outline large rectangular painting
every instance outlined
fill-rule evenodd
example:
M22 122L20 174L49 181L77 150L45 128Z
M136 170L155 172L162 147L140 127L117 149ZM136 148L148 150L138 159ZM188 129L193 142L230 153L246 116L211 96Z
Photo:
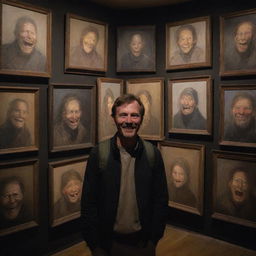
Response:
M96 111L96 106L95 99L96 95L95 90L96 90L95 86L85 85L75 85L51 84L49 92L49 106L50 120L49 124L50 136L50 148L51 152L91 147L95 145Z
M185 211L200 215L202 215L203 208L204 166L205 149L204 145L195 144L179 143L174 143L165 141L159 143L160 151L162 155L165 167L167 182L168 186L169 200L169 206Z
M0 236L2 236L16 232L33 227L38 225L38 161L33 159L33 160L18 161L6 162L7 163L1 162L0 165Z
M50 77L51 73L51 11L43 8L27 4L21 3L17 1L8 1L2 0L0 6L1 10L1 42L0 69L0 73L4 74L13 75Z
M255 202L256 188L255 180L256 182L256 155L250 154L242 154L230 152L217 151L213 151L214 180L213 193L213 212L212 217L237 224L256 228L256 206Z
M142 124L139 131L139 135L145 139L154 140L162 140L164 137L164 78L139 78L137 79L130 79L126 81L126 92L133 94L139 97L145 108L145 112Z
M112 107L116 98L118 98L122 93L123 95L123 80L119 79L109 78L97 78L98 96L98 141L101 141L111 137L116 133L116 126L113 119L111 115L112 113Z
M85 171L87 163L88 156L83 157L79 157L66 160L56 161L49 163L49 167L50 187L49 189L50 193L50 208L51 226L53 227L62 224L66 222L80 217L80 207L84 176Z

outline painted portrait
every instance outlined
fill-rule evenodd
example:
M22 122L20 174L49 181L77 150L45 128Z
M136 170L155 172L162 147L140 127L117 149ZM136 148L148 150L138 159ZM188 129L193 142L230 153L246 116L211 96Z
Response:
M243 225L256 227L256 192L255 185L256 175L255 171L256 165L256 156L243 154L240 155L236 153L228 152L214 151L213 157L214 161L214 190L213 194L214 198L213 211L213 217L225 220L226 221L236 223Z
M37 225L37 196L36 192L38 188L37 187L37 162L34 160L30 160L28 161L7 163L6 164L2 162L0 165L0 236L6 235L15 232L29 228Z
M168 90L169 132L172 133L178 133L201 134L207 135L211 134L212 126L212 104L211 97L212 99L211 90L212 92L211 77L197 77L199 78L169 80Z
M135 26L133 27L118 27L117 30L117 72L153 72L156 70L155 49L155 26Z
M1 60L0 73L15 75L38 76L49 77L51 73L51 11L38 7L27 6L27 5L9 1L3 1L1 5L2 9L1 45Z
M98 141L101 141L111 137L116 133L116 126L113 119L111 115L112 113L112 107L116 98L118 98L123 92L123 80L119 79L109 78L98 78L97 80L98 94Z
M50 112L52 125L51 126L51 151L57 151L90 147L95 143L95 86L77 85L59 85L55 84L51 86L50 94L51 102Z
M221 99L224 104L222 105L220 119L220 144L229 145L241 146L245 146L256 147L256 86L246 86L246 85L242 87L238 86L221 86Z
M133 94L139 97L144 106L145 110L143 121L140 128L139 133L140 136L146 139L155 140L162 140L164 136L164 129L163 124L164 120L163 115L163 106L164 102L163 93L163 88L164 82L162 78L143 78L141 79L131 79L127 80L126 85L126 92Z
M166 26L166 70L188 68L205 67L211 65L211 55L210 32L210 18L208 17L195 18L197 19L186 20L181 22L169 23Z
M185 211L191 212L202 216L203 202L203 190L204 156L204 146L200 145L180 143L160 142L160 150L163 157L165 168L168 188L169 198L169 206Z
M89 20L83 17L68 13L66 16L66 39L65 48L66 52L65 57L65 72L75 73L106 72L107 70L107 62L108 24L98 21Z
M5 87L1 86L0 89L0 153L6 153L26 151L38 150L38 95L39 93L38 88L30 88L22 87L24 88L14 87Z
M246 75L255 74L256 68L256 10L250 10L231 14L221 17L221 38L220 45L221 43L220 60L220 73L222 76L237 75Z
M80 217L80 206L83 184L84 175L87 162L87 157L80 158L75 158L67 160L61 161L52 162L49 164L50 178L51 204L50 211L51 209L51 222L52 226L56 226L79 217Z

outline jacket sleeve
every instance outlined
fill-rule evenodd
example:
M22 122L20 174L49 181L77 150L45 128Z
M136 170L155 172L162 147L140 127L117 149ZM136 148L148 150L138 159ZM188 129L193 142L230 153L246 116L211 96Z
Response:
M93 250L97 247L99 247L99 225L98 208L97 201L98 195L97 191L98 185L98 180L97 176L98 174L99 166L98 147L92 149L88 160L84 178L82 195L81 202L81 218L82 234L84 239L91 250Z
M155 162L154 166L153 189L153 203L152 201L153 207L152 221L151 232L151 236L150 240L155 244L160 240L164 233L166 223L168 214L168 191L167 186L166 175L163 160L160 152L156 147L155 149Z

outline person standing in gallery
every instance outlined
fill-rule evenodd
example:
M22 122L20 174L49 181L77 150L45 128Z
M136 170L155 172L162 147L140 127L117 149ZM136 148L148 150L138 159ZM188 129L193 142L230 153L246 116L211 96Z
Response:
M143 120L144 112L144 107L139 98L131 94L127 94L117 98L112 108L112 116L114 120L118 131L114 137L101 143L92 150L88 162L85 174L81 204L81 209L82 231L84 238L92 252L92 256L155 256L155 248L165 229L168 205L168 195L166 178L163 161L159 150L149 142L143 141L137 134Z

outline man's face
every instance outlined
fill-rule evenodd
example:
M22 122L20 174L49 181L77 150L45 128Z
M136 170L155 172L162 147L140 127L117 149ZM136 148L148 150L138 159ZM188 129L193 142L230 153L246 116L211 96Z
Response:
M63 189L62 192L64 196L69 203L76 203L80 201L81 197L82 182L81 181L76 179L73 179L69 181Z
M23 194L20 188L19 184L15 183L10 183L6 185L2 195L1 194L0 201L1 199L0 204L3 210L4 214L7 219L15 219L19 213L21 207L23 203Z
M9 115L9 118L13 126L18 129L23 128L27 119L28 113L28 108L26 103L21 101L18 101L15 106L11 111Z
M183 94L180 99L180 108L183 115L187 115L192 114L195 109L196 105L196 103L194 99L191 95L187 94Z
M185 30L181 30L179 34L178 45L182 51L182 52L186 54L190 52L193 47L195 43L194 38L193 40L193 35L191 31L187 29L183 29Z
M242 99L237 100L232 109L232 113L235 124L237 126L241 128L246 128L250 123L254 115L253 114L253 108L250 100L245 98L240 98Z
M183 186L186 182L187 181L187 177L185 172L183 168L181 166L177 165L175 165L173 169L171 174L173 182L175 186L175 187L179 188Z
M24 54L31 54L36 45L37 41L37 36L36 29L34 25L30 23L24 23L21 27L18 36L18 44L21 50Z
M86 53L91 53L94 49L96 47L97 41L97 37L95 33L93 32L88 32L83 38L83 48Z
M242 53L247 51L251 42L253 35L253 29L251 24L244 22L246 23L242 23L238 28L235 37L235 42L236 48L238 52Z
M229 186L232 196L233 201L238 204L240 204L244 202L247 198L248 197L249 189L247 177L243 171L237 171L233 176L232 180L229 182Z
M135 36L134 34L130 43L130 47L131 51L134 56L139 56L141 54L143 47L143 42L141 36L142 35L136 34Z
M80 121L81 114L80 105L78 101L74 99L75 100L70 100L65 106L65 110L63 113L63 120L69 128L73 130L77 129L78 125L79 125Z
M114 118L115 123L119 134L126 138L133 138L136 136L141 124L142 120L140 113L140 107L137 101L133 101L133 102L128 104L128 103L122 105L116 108L116 114Z

